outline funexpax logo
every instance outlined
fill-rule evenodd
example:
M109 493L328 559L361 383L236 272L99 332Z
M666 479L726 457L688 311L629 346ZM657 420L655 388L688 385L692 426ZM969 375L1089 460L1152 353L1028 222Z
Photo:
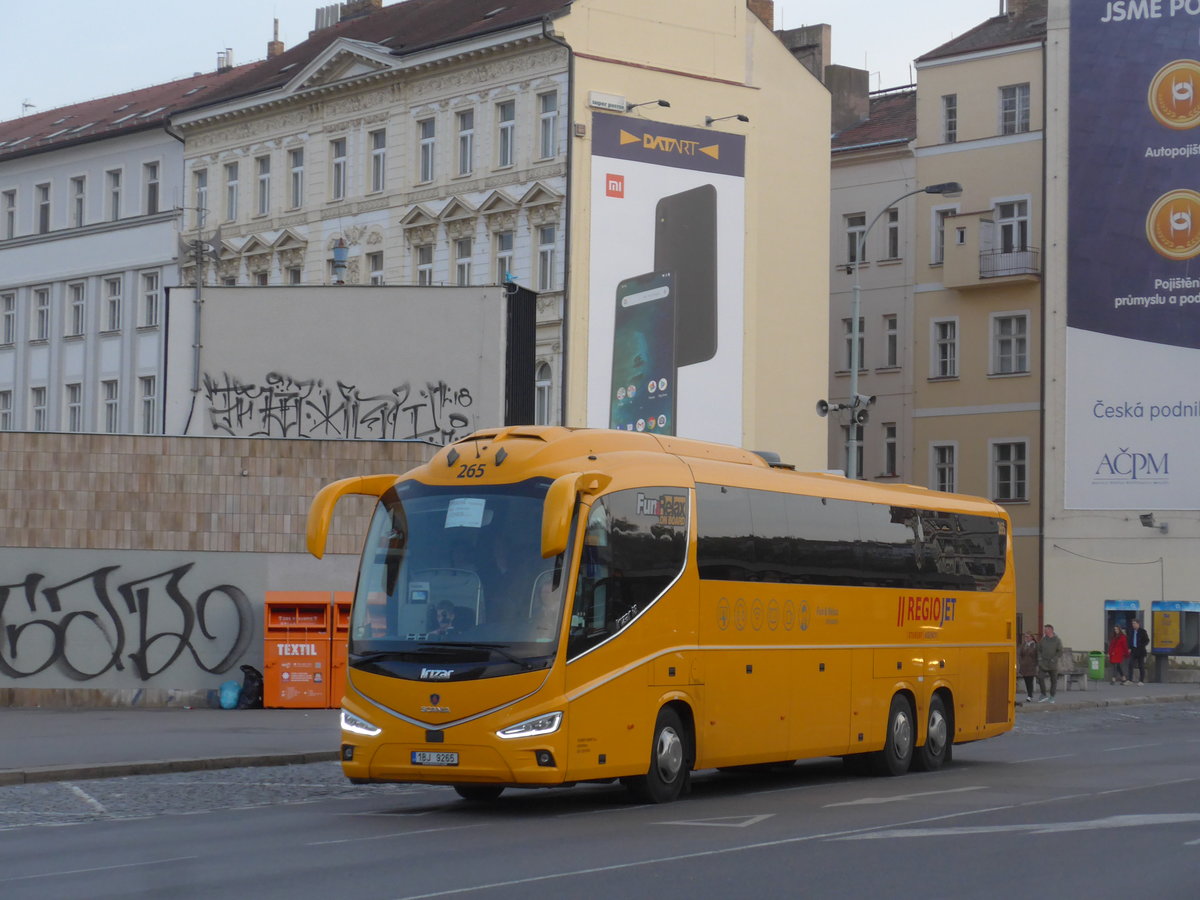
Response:
M682 526L686 524L687 502L687 495L679 495L663 494L656 498L648 496L640 492L637 495L637 511L639 515L655 517L659 520L659 524L666 525Z
M1093 483L1133 482L1156 483L1165 483L1169 481L1169 452L1155 453L1119 448L1114 452L1107 452L1103 454L1094 472Z
M1200 124L1200 62L1192 59L1177 59L1163 66L1153 78L1148 91L1148 103L1151 113L1160 124L1175 130L1187 130Z

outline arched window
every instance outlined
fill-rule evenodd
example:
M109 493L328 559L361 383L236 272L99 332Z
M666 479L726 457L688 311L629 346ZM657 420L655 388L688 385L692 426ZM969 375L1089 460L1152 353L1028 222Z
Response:
M542 425L551 424L551 398L552 376L550 367L546 362L542 362L537 365L535 372L535 424Z

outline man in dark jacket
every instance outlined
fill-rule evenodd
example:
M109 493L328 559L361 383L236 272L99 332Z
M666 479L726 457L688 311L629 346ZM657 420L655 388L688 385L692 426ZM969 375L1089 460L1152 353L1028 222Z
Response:
M1039 702L1055 702L1059 661L1063 648L1062 640L1057 636L1052 625L1046 624L1043 630L1043 636L1038 646L1038 673L1037 678L1040 695ZM1045 683L1045 676L1049 676L1049 697L1047 693Z
M1141 627L1138 620L1134 619L1130 621L1130 629L1128 634L1129 656L1129 682L1134 683L1134 672L1135 666L1138 671L1137 685L1143 685L1145 677L1145 663L1149 646L1149 636L1146 630Z

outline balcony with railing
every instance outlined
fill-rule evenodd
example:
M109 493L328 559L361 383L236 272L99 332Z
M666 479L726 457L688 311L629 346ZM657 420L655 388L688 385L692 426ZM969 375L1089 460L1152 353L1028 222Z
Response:
M1010 249L996 245L1003 243L997 239L992 211L962 213L946 220L942 282L946 288L971 289L1010 284L1035 283L1040 279L1040 251L1035 248Z

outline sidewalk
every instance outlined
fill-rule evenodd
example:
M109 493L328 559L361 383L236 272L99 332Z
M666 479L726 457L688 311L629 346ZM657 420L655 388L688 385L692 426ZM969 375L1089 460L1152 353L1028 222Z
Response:
M297 764L338 759L339 713L336 709L287 709L229 710L166 708L84 709L0 708L0 785L253 766ZM1154 684L1122 686L1088 680L1085 689L1059 690L1055 704L1035 702L1025 705L1020 695L1017 716L1082 708L1167 702L1200 702L1200 684Z

